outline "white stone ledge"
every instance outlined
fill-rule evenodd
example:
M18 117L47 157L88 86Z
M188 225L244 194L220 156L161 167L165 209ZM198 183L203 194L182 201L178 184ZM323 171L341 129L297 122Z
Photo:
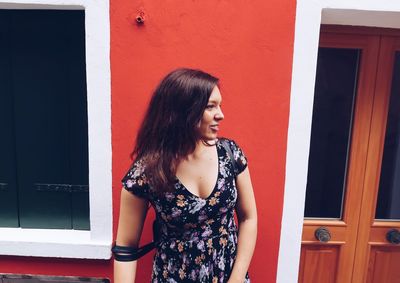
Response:
M0 255L28 256L49 257L65 258L106 259L111 259L111 241L101 241L91 239L91 231L47 229L33 229L11 228L0 228Z

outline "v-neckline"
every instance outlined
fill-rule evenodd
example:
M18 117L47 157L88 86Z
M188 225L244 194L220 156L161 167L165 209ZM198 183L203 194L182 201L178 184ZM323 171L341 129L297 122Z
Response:
M215 145L217 154L217 176L215 184L212 190L209 195L205 198L199 196L191 192L181 181L176 175L175 178L177 182L182 188L182 190L186 192L193 197L194 197L201 200L208 200L214 194L218 187L218 182L220 178L220 160L219 143L219 139L218 139Z

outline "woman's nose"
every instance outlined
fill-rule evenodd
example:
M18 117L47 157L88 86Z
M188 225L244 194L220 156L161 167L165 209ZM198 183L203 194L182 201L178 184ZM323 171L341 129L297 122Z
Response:
M217 120L221 120L224 119L224 115L221 108L219 106L218 108L218 112L217 112L215 117Z

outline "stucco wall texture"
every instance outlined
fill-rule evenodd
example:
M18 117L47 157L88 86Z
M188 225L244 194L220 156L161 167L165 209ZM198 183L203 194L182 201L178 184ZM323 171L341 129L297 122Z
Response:
M228 0L156 0L150 1L110 0L111 37L112 117L114 239L116 233L119 209L120 180L130 165L129 154L133 146L135 135L154 87L166 73L178 67L189 67L202 69L220 78L225 119L221 124L221 136L235 139L244 150L248 158L258 207L259 229L256 249L249 272L253 283L276 282L276 273L283 199L291 72L294 34L295 0L254 0L250 1ZM96 260L82 260L16 257L0 257L0 265L10 273L106 277L113 278L112 261ZM137 283L150 282L152 253L139 260ZM142 244L151 241L151 222L148 218L142 239ZM145 12L145 22L141 25L136 25L135 18L140 11Z
M295 15L295 1L262 0L244 1L220 0L160 0L139 2L123 0L113 0L111 4L111 45L112 91L113 178L114 200L114 223L117 223L119 203L120 180L130 164L129 156L137 130L152 92L158 82L167 72L178 67L200 68L220 78L225 119L221 124L221 135L235 139L244 150L248 158L258 207L259 227L257 246L250 268L250 274L253 282L275 282L283 196L288 118ZM139 261L138 282L148 282L150 277L152 254ZM150 242L151 238L151 222L147 221L142 243ZM135 16L142 10L146 17L143 25L135 25Z

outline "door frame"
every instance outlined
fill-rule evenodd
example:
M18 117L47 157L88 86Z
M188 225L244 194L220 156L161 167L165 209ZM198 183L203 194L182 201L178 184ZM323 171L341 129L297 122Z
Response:
M391 28L400 29L400 23L398 19L400 15L400 3L392 3L391 1L383 0L378 3L372 0L359 1L355 0L342 1L338 0L297 0L295 31L293 66L291 89L285 179L284 196L279 253L277 271L277 283L297 282L300 256L307 175L309 148L310 143L314 88L319 37L321 24L328 24L366 26L372 26L382 28Z

